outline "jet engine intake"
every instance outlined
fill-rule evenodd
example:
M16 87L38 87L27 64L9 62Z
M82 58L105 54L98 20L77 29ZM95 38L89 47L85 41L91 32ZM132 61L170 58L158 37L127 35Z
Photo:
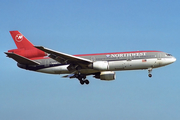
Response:
M104 72L99 72L101 73L94 76L94 77L102 80L108 81L115 80L116 76L114 71L102 71Z

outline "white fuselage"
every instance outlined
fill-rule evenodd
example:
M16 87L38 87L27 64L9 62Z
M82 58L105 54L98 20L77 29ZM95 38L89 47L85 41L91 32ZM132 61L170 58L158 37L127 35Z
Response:
M156 68L161 67L172 63L176 61L176 58L172 57L168 58L163 58L159 59L155 58L143 59L132 60L128 61L129 60L117 61L108 61L108 65L109 65L107 69L106 70L102 70L103 71L114 71L131 70L137 70L141 69ZM54 74L68 74L70 73L67 68L70 65L60 65L58 66L43 68L36 71L39 72ZM96 72L100 72L101 70L95 69L81 69L81 73L86 74Z

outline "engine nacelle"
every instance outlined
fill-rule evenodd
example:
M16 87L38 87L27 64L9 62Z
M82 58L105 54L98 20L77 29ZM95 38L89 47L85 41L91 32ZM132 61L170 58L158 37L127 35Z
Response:
M104 71L99 74L94 76L96 78L107 81L115 80L116 77L115 72L111 71Z
M116 77L115 72L111 71L103 71L105 72L101 72L100 75L100 79L103 80L109 81L114 80L115 80Z
M89 69L90 68L98 70L108 70L109 68L109 63L106 61L96 61L94 62L92 63L94 64L89 65Z

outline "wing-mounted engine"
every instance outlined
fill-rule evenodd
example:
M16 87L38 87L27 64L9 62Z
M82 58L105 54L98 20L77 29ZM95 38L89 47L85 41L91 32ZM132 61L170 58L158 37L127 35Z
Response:
M92 63L93 64L88 65L88 67L93 69L100 70L108 70L109 68L109 63L106 61L96 61Z
M101 72L93 77L95 77L95 78L107 81L115 80L116 76L114 71L104 71L102 72Z

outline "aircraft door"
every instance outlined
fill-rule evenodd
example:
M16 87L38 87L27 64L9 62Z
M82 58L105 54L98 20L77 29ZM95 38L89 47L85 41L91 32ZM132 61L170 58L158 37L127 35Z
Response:
M159 52L157 55L157 60L161 60L161 54Z
M154 64L154 67L159 67L161 63L161 54L159 52L157 55L157 59Z

